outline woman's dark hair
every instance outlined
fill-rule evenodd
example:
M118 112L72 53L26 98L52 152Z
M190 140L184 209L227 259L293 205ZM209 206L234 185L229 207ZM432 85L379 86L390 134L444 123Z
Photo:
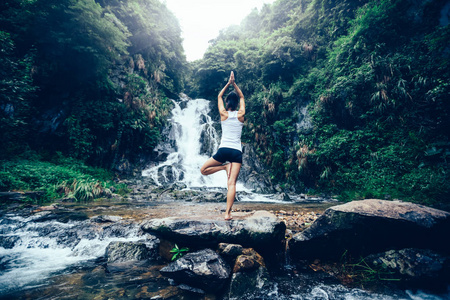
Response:
M238 105L239 99L239 98L236 92L233 91L229 93L226 98L226 109L227 111L231 109L233 111L235 111Z

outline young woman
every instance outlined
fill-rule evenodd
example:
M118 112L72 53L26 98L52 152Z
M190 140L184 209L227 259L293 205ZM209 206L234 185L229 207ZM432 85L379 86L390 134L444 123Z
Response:
M231 210L235 199L237 178L239 174L242 163L242 155L241 134L244 120L245 110L245 103L243 94L235 82L234 74L232 71L228 82L218 95L218 108L221 120L222 134L221 143L217 152L213 157L208 159L201 168L202 175L209 175L217 172L223 170L227 171L227 184L228 188L227 197L227 205L224 217L227 220L231 220ZM226 98L226 105L224 108L223 95L231 84L234 87L235 91L230 92ZM237 109L239 103L239 111Z

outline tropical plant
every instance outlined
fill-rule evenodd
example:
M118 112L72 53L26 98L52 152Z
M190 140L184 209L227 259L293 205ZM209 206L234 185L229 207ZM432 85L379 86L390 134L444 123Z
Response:
M185 247L181 248L180 249L176 243L174 247L170 251L170 253L173 253L173 255L171 259L172 261L176 260L180 258L189 251L189 248Z

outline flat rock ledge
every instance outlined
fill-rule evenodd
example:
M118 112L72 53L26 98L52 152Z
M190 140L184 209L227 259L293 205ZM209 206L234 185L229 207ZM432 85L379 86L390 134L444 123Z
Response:
M144 232L154 234L159 237L177 242L180 245L186 245L196 247L208 247L215 248L218 244L223 242L230 243L239 244L245 247L259 248L268 246L274 250L278 250L284 240L285 235L286 225L273 214L266 211L257 211L250 213L236 213L233 215L234 219L230 221L226 221L221 218L223 216L198 216L190 218L171 217L167 218L146 220L141 223L141 227Z
M289 242L289 247L293 257L299 259L339 259L345 252L356 257L389 250L408 248L422 248L431 249L446 254L450 253L450 245L446 242L450 226L450 213L421 205L397 201L389 201L372 199L347 203L329 208L306 230L295 235Z

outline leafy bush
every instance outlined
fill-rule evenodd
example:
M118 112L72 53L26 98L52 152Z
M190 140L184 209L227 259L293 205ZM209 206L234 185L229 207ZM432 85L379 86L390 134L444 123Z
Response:
M0 161L0 191L44 191L44 196L42 201L50 201L58 198L72 196L78 201L90 201L98 198L111 196L113 190L123 194L127 192L126 186L122 184L117 184L112 181L113 177L112 173L104 169L98 168L90 167L81 162L71 158L58 157L52 161L32 160L24 160Z

